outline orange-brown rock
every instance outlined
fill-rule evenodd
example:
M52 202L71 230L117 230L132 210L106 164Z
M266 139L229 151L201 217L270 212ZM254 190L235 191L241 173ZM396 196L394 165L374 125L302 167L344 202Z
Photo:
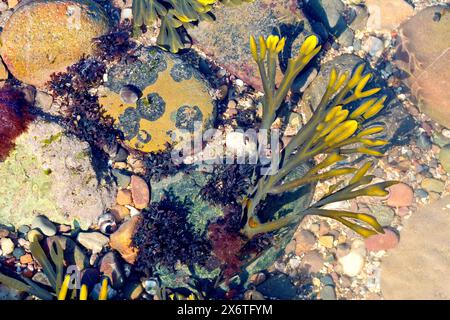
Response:
M125 206L123 205L128 205L132 204L132 194L130 190L124 189L122 189L118 191L118 193L116 199L117 204L120 205Z
M91 0L61 0L55 1L45 0L30 2L20 6L7 21L1 35L1 41L2 45L0 51L2 57L9 70L17 79L28 84L41 88L49 81L52 73L65 71L67 67L77 62L82 56L92 54L93 50L92 39L105 34L109 29L109 21L107 16L99 5Z
M25 254L20 257L20 263L23 264L28 264L34 261L33 260L33 259L31 254Z
M147 207L149 203L150 199L150 192L149 187L145 180L137 176L133 175L131 178L131 190L132 198L134 205L137 209L143 209Z
M115 205L111 208L111 212L116 220L117 221L122 221L122 220L130 215L130 211L127 207L119 205Z
M132 239L138 225L141 220L141 216L135 215L129 220L120 226L120 228L110 236L110 246L119 252L124 260L132 265L136 261L138 250L137 248L133 246Z

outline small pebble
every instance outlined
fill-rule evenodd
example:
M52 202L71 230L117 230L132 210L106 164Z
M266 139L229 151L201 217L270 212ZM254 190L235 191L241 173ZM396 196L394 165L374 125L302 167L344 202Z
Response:
M19 234L23 236L24 235L25 235L30 231L30 227L27 225L21 225L18 229Z
M44 235L49 236L53 236L56 234L57 228L46 216L40 215L34 218L31 225L32 228L40 230Z
M133 203L131 190L124 189L120 189L117 194L116 201L118 205L123 205L121 206L128 205L129 205Z
M334 236L330 235L319 236L319 243L326 248L330 249L331 248L333 247L334 240Z
M296 246L295 249L295 254L299 256L304 253L313 249L316 239L313 233L307 230L302 230L296 234L295 237Z
M136 103L139 98L139 90L133 86L128 86L128 85L121 88L119 93L122 101L125 103L129 104L133 104Z
M429 194L428 193L426 190L420 188L415 191L415 193L417 197L418 198L422 198L420 199L427 198Z
M34 261L33 260L33 259L31 254L25 254L20 257L20 263L23 264L28 264Z
M16 259L21 259L19 258L25 254L25 250L22 248L19 247L15 248L12 254Z
M148 185L145 180L138 176L134 175L131 178L131 190L132 198L134 205L137 209L143 209L147 207L150 201L150 190Z
M312 273L316 273L320 271L322 268L324 263L324 259L322 255L319 251L313 250L315 251L310 251L306 253L303 257L302 261L304 266L308 271Z
M109 242L109 238L102 234L98 232L80 232L77 237L77 241L86 248L96 253L101 251L105 245Z
M336 300L336 295L335 290L333 286L325 285L320 292L320 298L323 300Z
M6 256L12 254L15 248L15 246L13 242L10 238L3 238L1 239L0 240L0 247L2 251L4 256Z
M343 275L344 274L350 277L354 277L360 274L363 268L365 263L365 259L364 256L362 256L360 252L355 251L351 251L350 253L340 258L339 258L338 262L342 268Z
M412 203L414 198L414 194L412 188L406 184L404 183L399 183L395 185L394 185L389 188L389 194L387 199L387 203L389 206L396 207L402 207L411 206Z
M129 20L131 20L133 16L132 13L132 9L130 8L125 8L121 10L121 12L120 21L122 22L128 19Z
M221 85L217 91L217 96L218 100L222 101L223 100L227 97L228 93L228 86L226 85Z
M9 230L4 228L0 228L0 238L5 238L9 236L10 232Z
M421 184L422 188L429 192L443 193L441 192L443 192L445 188L445 184L444 182L437 179L431 178L426 178L424 179L423 179Z
M385 251L391 249L395 248L398 244L400 240L398 234L389 228L384 228L385 234L377 234L372 236L365 239L365 245L368 251L375 252L383 250Z

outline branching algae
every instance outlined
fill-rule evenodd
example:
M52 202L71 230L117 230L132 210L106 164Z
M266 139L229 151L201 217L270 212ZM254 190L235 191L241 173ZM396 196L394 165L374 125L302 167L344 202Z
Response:
M37 232L32 232L29 234L30 246L30 250L33 256L42 268L42 271L45 275L51 287L52 292L37 283L25 277L21 277L20 280L6 275L0 272L0 282L19 291L27 292L43 300L52 300L56 298L59 300L66 300L72 278L69 274L65 275L64 258L64 252L59 242L56 238L49 246L49 251L50 259L48 258L39 242L42 238L41 234ZM104 278L101 283L101 287L98 299L106 301L108 292L108 279ZM80 288L78 296L79 300L87 300L88 296L88 285L82 284ZM75 300L78 290L74 288L70 297Z
M340 74L333 68L325 92L314 114L307 124L303 126L282 151L281 159L276 174L259 177L255 186L243 203L242 218L243 227L240 232L250 239L259 234L274 231L291 224L298 223L305 215L318 215L335 219L365 237L385 232L373 216L361 213L322 209L325 205L362 196L384 196L388 194L387 188L397 183L396 180L369 185L375 177L366 173L374 166L370 161L357 168L332 166L346 159L347 155L360 154L383 156L375 147L386 145L389 142L372 136L384 131L384 126L372 126L364 128L365 121L373 117L383 108L386 97L373 98L382 88L364 89L372 76L369 72L363 75L364 65L359 65L351 76L348 72ZM269 129L274 121L278 110L286 97L295 79L305 67L321 50L316 36L312 35L308 37L302 45L298 56L289 60L284 77L277 88L275 84L275 75L278 56L284 49L286 39L276 36L260 37L258 41L253 37L250 38L251 53L259 68L264 90L263 113L261 129ZM270 195L288 192L307 184L336 177L341 177L353 174L345 187L341 187L342 181L332 186L327 194L302 212L294 212L267 222L261 222L259 209L262 202ZM286 177L296 168L312 161L319 155L327 155L324 159L311 168L304 176L286 182ZM360 104L355 108L349 108L356 103ZM368 224L363 227L360 223Z
M161 25L159 34L157 40L158 45L169 50L176 54L180 49L185 48L180 34L180 30L194 27L199 21L213 21L214 17L211 12L214 4L220 2L226 5L236 5L245 2L251 2L255 0L134 0L132 6L135 31L144 25L150 25L159 19L161 20Z

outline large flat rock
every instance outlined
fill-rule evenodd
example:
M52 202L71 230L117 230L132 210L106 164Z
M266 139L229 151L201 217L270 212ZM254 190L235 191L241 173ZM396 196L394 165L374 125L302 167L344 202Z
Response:
M419 210L410 217L401 233L401 241L397 248L390 251L388 256L384 259L382 264L381 287L385 299L450 299L450 205L450 196L446 197Z
M394 63L400 68L406 71L410 75L405 80L406 84L410 87L411 91L417 98L420 109L432 119L445 127L450 128L450 84L449 80L450 76L450 68L448 67L450 62L450 9L442 6L432 6L421 11L401 26L399 31L401 39L401 44L398 49Z
M236 75L250 85L259 90L263 89L256 64L252 58L249 46L249 38L251 34L257 37L263 35L280 34L287 37L285 55L296 56L300 45L306 37L312 33L311 26L299 8L296 0L277 1L271 0L257 0L252 3L244 3L238 6L221 6L214 10L216 21L210 22L204 21L199 23L198 28L189 29L189 34L193 37L194 43L231 73ZM278 72L278 79L281 79L281 72Z
M29 125L29 130L16 139L16 147L4 162L0 162L0 181L4 182L0 186L0 224L11 224L17 226L24 224L30 224L37 215L44 214L52 221L60 223L71 223L75 218L84 228L96 222L97 218L115 202L116 186L108 174L100 178L93 165L91 150L87 142L82 141L73 136L66 134L59 124L37 120Z
M106 14L96 2L91 0L42 0L40 1L28 1L18 6L13 14L6 23L1 35L1 44L0 53L9 70L18 80L37 87L44 88L52 73L63 72L69 66L75 63L82 57L93 53L92 39L107 33L109 29L109 20Z

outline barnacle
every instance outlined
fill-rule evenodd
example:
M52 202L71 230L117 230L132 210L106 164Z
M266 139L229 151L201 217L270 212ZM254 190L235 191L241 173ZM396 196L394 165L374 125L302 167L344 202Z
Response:
M372 136L384 131L384 126L375 126L363 128L365 121L377 115L382 109L387 97L372 98L381 88L364 89L373 75L369 73L364 74L364 64L357 66L352 76L347 72L340 74L334 69L331 70L330 77L326 90L314 114L307 124L303 126L283 150L283 155L278 164L278 170L268 177L260 177L252 191L243 202L242 218L244 227L240 231L249 238L261 233L273 231L293 223L297 223L306 215L318 215L335 219L365 237L384 231L373 216L365 214L334 210L328 210L320 208L330 203L351 199L361 196L384 196L388 194L387 188L398 182L392 181L369 185L374 177L366 174L374 163L368 162L358 168L336 166L337 162L344 161L349 154L366 154L376 156L382 156L381 152L375 148L385 145L389 142ZM278 87L275 86L275 76L278 54L284 49L285 39L277 36L261 37L257 40L252 35L250 39L250 48L253 58L258 66L264 89L263 114L261 129L270 129L278 111L292 85L293 81L321 49L318 39L315 35L311 35L303 43L297 56L290 59L283 79ZM262 223L259 217L258 208L268 195L289 192L307 184L332 178L342 177L354 174L345 187L339 188L346 180L342 179L337 184L330 188L329 193L302 212L296 212ZM317 155L328 155L301 177L287 181L287 176L298 167L312 161ZM354 221L367 224L371 229L362 226ZM359 107L351 108L355 103L359 103Z
M255 0L134 0L132 5L134 30L138 30L142 25L149 25L160 19L161 23L160 32L157 39L158 45L176 54L180 49L184 48L184 44L180 34L181 28L190 28L200 21L212 21L214 17L211 12L213 5L220 2L226 5L236 5L245 2L251 2Z
M58 239L54 239L49 246L50 259L48 258L39 242L43 236L38 232L33 232L29 234L30 246L30 250L33 256L42 267L42 271L47 278L53 291L49 291L28 278L22 276L20 280L13 277L8 276L0 272L0 282L10 287L20 291L27 292L43 300L53 300L55 297L59 300L65 300L68 292L71 279L70 273L65 275L64 266L64 253ZM99 300L106 300L108 287L108 278L102 279L102 287L99 296ZM86 283L81 285L79 297L80 300L87 300L88 290ZM76 295L76 289L73 289L71 297L74 298Z

